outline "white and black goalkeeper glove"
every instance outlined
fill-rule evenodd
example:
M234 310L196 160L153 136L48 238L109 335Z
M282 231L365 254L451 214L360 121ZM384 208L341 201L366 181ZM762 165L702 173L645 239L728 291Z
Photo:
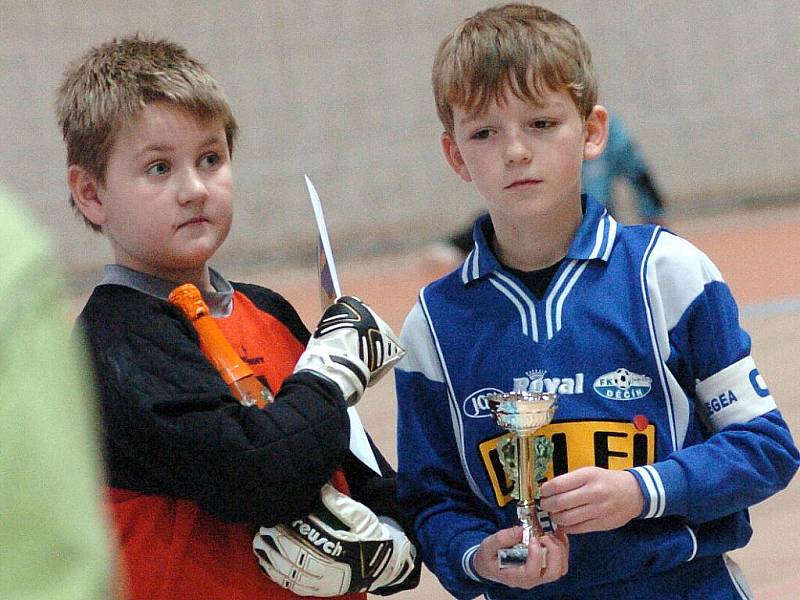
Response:
M333 597L355 592L370 592L402 583L414 569L416 550L402 531L393 521L379 519L369 508L338 491L328 483L321 490L322 504L314 513L285 525L260 528L253 541L253 548L263 571L276 583L300 596Z
M311 371L332 381L340 388L349 406L356 404L363 394L366 387L373 385L405 355L404 349L400 346L398 338L389 326L368 306L359 299L352 296L342 296L326 309L305 350L297 362L294 371Z

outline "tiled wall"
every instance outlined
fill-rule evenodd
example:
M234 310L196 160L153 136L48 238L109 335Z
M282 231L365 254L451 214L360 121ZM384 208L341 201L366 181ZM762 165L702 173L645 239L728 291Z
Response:
M54 91L66 62L79 56L90 45L134 31L173 38L210 66L226 89L243 131L234 159L237 182L237 220L219 261L255 264L310 256L314 238L313 221L303 182L303 172L313 177L325 205L335 247L344 255L424 243L465 222L479 208L479 197L448 170L437 147L440 130L431 98L429 76L433 52L440 38L462 18L491 3L472 0L359 0L244 2L133 1L31 2L0 1L0 137L1 178L27 199L35 212L53 231L69 271L92 271L109 258L104 241L68 217L63 151L53 112ZM800 5L794 0L599 0L543 2L579 25L592 46L601 79L601 100L624 116L650 161L676 213L701 206L723 207L744 198L776 199L798 193L800 173Z

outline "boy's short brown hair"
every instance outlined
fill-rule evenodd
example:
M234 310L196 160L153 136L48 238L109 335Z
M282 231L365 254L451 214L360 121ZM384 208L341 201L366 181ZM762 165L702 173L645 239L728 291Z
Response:
M444 38L436 53L432 76L433 90L439 117L448 134L453 135L453 105L481 113L492 100L500 101L507 85L521 98L536 102L546 89L556 91L567 90L584 118L588 117L597 100L597 82L589 48L579 30L564 18L544 8L526 4L505 4L484 10L465 20L452 32Z
M67 165L80 165L103 182L115 138L124 125L136 117L146 104L158 101L173 104L204 120L219 120L225 129L229 152L233 152L238 127L227 100L220 86L204 65L192 58L184 48L170 41L145 39L137 35L113 40L90 50L77 61L68 66L57 94L56 113L67 149ZM84 219L93 230L100 230L98 226ZM75 199L70 196L70 204L75 208Z

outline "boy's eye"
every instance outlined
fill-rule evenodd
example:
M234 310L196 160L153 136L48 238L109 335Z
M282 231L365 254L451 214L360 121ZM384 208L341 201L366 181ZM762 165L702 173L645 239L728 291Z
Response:
M204 155L200 161L201 165L208 167L212 167L220 162L220 157L217 153L213 152Z
M169 172L169 166L166 162L160 161L155 163L154 163L147 168L146 173L150 175L163 175Z
M532 122L532 127L535 129L547 129L551 128L554 124L554 122L550 120L544 119L537 119Z
M491 135L491 131L488 129L481 129L472 134L472 139L480 139L478 140L486 139Z

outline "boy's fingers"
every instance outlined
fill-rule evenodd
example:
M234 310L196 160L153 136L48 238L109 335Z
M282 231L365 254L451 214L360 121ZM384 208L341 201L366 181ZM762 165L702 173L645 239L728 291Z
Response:
M540 493L542 497L546 497L564 493L581 487L586 481L588 473L583 468L578 470L560 475L543 483L540 489Z
M568 560L569 550L565 535L563 533L557 538L550 534L543 536L540 541L544 552L544 562L545 566L541 575L543 580L547 582L552 582L566 574L568 567Z
M493 538L493 545L497 548L503 548L510 547L518 543L522 540L522 527L518 526L498 531L490 537Z

